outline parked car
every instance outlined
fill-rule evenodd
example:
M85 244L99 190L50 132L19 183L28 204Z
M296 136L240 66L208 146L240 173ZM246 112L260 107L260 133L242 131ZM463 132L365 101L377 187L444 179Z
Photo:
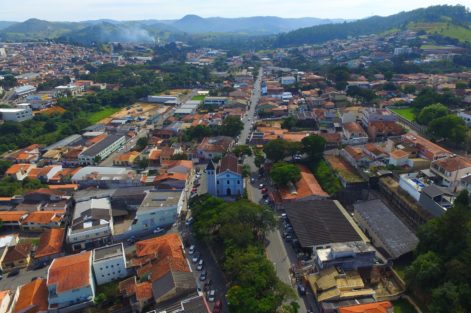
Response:
M261 189L262 194L263 193L267 193L268 191L269 190L265 187Z
M14 269L8 273L7 277L12 277L17 275L21 272L20 271L19 269Z
M209 302L213 302L215 301L215 297L216 291L213 289L209 291L207 295L208 300Z
M299 294L302 296L306 295L306 290L305 286L301 285L303 284L298 284L297 287Z
M191 225L193 222L194 219L195 218L191 217L187 219L185 223L187 226Z
M213 310L213 313L220 313L222 308L222 304L221 300L218 299L215 303Z
M251 183L254 183L255 182L255 178L253 176L250 180Z
M264 184L259 184L259 189L263 189L264 188Z
M192 258L192 262L196 264L199 260L200 258L200 257L199 253L195 253Z
M200 273L199 280L201 281L205 281L207 278L207 272L208 271L204 270Z
M196 247L193 245L191 245L189 249L189 253L190 255L194 254L195 250L196 252Z
M199 271L203 270L204 266L204 261L205 260L201 259L198 261L197 270Z

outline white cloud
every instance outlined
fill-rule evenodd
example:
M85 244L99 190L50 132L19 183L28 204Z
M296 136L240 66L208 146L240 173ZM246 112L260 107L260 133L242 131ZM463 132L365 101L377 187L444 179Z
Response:
M442 0L398 0L394 1L374 0L272 0L242 0L234 1L228 0L224 1L218 0L82 0L78 1L50 0L1 0L0 20L23 20L33 17L49 20L85 20L107 18L123 20L144 19L170 19L179 18L187 14L195 14L206 17L213 16L233 17L265 15L288 17L301 17L342 18L360 18L375 15L388 15L421 7L440 4L458 4L458 1Z

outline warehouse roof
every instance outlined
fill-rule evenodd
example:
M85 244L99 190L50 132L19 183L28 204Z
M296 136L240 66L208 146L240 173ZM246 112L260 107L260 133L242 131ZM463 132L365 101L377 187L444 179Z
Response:
M368 201L356 203L354 205L355 215L359 215L366 224L369 234L374 233L382 242L384 246L383 247L392 258L397 258L404 254L413 250L418 243L418 239L394 213L380 200L377 199Z
M290 222L297 237L302 247L310 247L327 244L344 242L348 242L366 240L366 238L356 226L351 218L342 206L337 201L329 200L312 200L310 201L300 201L287 203L283 205L285 209Z

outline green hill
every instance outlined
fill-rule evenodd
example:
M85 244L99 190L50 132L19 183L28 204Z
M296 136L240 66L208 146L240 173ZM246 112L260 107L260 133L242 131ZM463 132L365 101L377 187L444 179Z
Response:
M471 14L468 9L460 5L453 6L441 5L400 13L385 17L376 16L352 22L337 24L331 24L299 29L294 31L279 35L275 42L275 46L285 46L321 43L329 40L338 39L345 39L351 36L356 36L387 32L393 29L404 29L413 23L430 23L434 25L437 23L446 23L451 26L446 29L439 28L436 33L445 36L454 36L461 40L469 37L468 33L471 22Z

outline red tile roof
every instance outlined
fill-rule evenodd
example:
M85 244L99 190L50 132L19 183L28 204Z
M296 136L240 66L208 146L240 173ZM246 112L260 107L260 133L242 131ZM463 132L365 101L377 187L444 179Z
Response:
M388 301L383 301L381 302L371 303L367 304L363 304L345 307L342 307L338 309L339 313L392 313L393 305Z
M20 287L19 292L19 296L14 306L13 313L26 312L31 313L42 312L46 312L48 308L48 291L45 279L39 278Z
M49 269L47 285L56 285L56 289L58 293L64 292L69 290L81 288L90 285L91 257L91 251L88 251L78 254L66 256L54 259Z
M3 222L20 222L21 218L28 212L26 211L0 211L0 220Z
M322 188L314 176L307 167L303 165L297 164L297 166L301 172L301 178L296 184L296 188L295 192L292 192L289 187L284 187L279 189L279 193L282 200L287 201L300 199L311 196L328 197L330 196Z
M55 228L51 229L47 229L41 234L39 244L35 254L35 258L40 258L60 253L62 249L64 241L65 229L61 228Z

